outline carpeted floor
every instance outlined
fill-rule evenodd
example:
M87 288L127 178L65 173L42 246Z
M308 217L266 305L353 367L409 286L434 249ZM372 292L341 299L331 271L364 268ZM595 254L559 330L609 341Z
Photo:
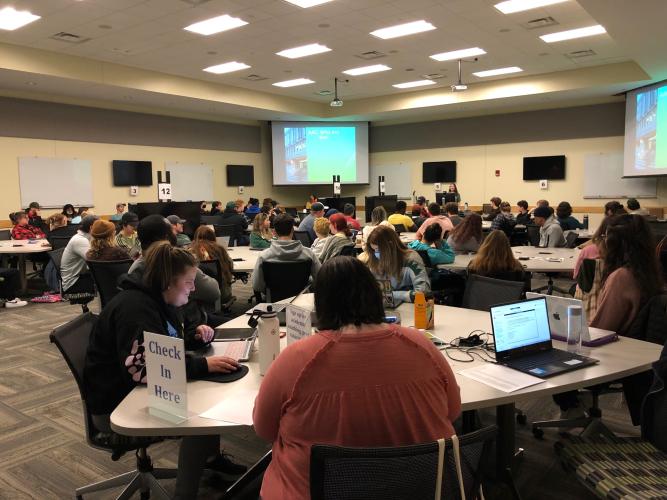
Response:
M129 455L113 463L108 454L91 448L85 443L79 394L69 370L55 347L49 343L48 335L54 327L78 315L81 308L58 302L54 304L33 304L17 309L0 309L0 457L0 499L56 499L71 498L75 488L130 470L135 456ZM553 444L558 438L556 431L546 431L544 441L535 440L530 431L530 426L517 427L517 446L526 450L518 463L515 479L523 499L557 500L594 498L572 476L563 470L553 450ZM268 449L268 445L257 438L251 428L237 428L228 430L222 437L225 449L243 463L251 465ZM624 434L638 435L638 429L631 426L626 408L619 396L605 396L602 401L604 420L612 430ZM171 441L150 447L150 452L157 466L175 467L178 441ZM558 411L549 398L519 405L527 413L529 421L557 416ZM212 474L203 479L200 498L218 498L225 485ZM238 299L233 308L237 315L246 310L251 287L238 283L233 286ZM92 499L115 498L119 490L87 496ZM480 413L483 422L493 423L494 417L490 410ZM168 490L173 491L173 482L165 482Z

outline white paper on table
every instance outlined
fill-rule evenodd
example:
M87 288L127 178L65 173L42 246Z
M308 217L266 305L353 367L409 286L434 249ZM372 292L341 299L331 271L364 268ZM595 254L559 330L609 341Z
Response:
M252 415L254 404L258 391L253 391L237 392L227 397L214 406L199 415L200 417L240 425L253 425Z
M530 386L545 382L545 380L524 373L502 365L491 363L485 363L485 364L459 371L458 373L472 379L485 384L502 391L510 393Z

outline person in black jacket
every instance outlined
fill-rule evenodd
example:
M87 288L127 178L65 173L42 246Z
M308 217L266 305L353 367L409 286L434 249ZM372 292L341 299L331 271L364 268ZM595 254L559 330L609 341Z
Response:
M243 206L238 206L236 202L230 201L226 203L226 207L222 215L224 225L230 225L234 226L233 236L230 238L230 242L232 241L236 242L236 246L245 246L249 245L249 236L245 233L249 223L243 214Z
M532 224L531 215L528 209L528 204L526 200L521 200L516 203L519 209L518 215L517 213L516 218L516 224L521 225L528 225Z
M152 245L145 256L145 269L143 274L133 273L123 278L121 284L124 289L109 302L101 312L91 335L86 357L83 380L87 403L97 430L110 433L109 415L135 386L146 383L146 371L143 340L143 331L185 339L185 350L200 348L213 339L213 329L206 325L198 325L192 337L187 336L179 308L186 304L194 286L197 268L195 258L188 252L173 246L167 241L160 241ZM196 498L199 480L208 459L210 468L222 469L221 464L229 460L219 453L219 436L191 436L183 439L180 448L176 494L178 498ZM238 363L233 359L222 356L204 357L188 353L185 359L186 375L189 380L201 378L210 373L226 373L238 370ZM245 468L238 465L240 475ZM226 472L233 473L228 466Z

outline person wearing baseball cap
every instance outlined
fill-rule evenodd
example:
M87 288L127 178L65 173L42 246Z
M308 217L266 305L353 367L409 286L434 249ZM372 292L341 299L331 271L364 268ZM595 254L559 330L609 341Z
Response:
M236 201L228 201L222 214L223 223L221 224L228 226L233 226L233 230L230 236L229 245L232 246L245 246L249 245L249 235L246 234L246 230L248 226L248 222L243 213L243 202L239 203Z
M126 204L122 202L120 202L116 204L116 213L111 216L110 219L111 221L118 222L121 220L123 215L125 211Z
M566 242L562 228L554 216L552 211L548 206L538 205L533 212L534 221L536 225L540 227L540 238L539 247L566 247Z
M49 230L48 226L43 220L40 215L41 211L41 205L37 202L31 202L26 212L28 217L28 224L39 229L46 234L48 234Z
M120 230L115 237L115 241L117 246L126 250L133 259L140 254L140 242L137 233L137 227L139 220L137 215L132 212L127 212L122 215L120 222Z
M317 236L314 230L314 225L315 219L319 218L324 216L324 206L321 202L315 201L317 202L312 203L310 210L310 214L303 219L298 227L298 231L308 231L311 237L311 241L315 241Z
M128 260L130 256L127 250L116 245L115 242L115 234L116 228L114 222L99 219L92 224L90 232L91 238L90 247L86 255L86 260L101 261L105 261Z
M172 226L172 230L176 238L176 243L178 247L183 247L187 246L191 244L191 240L187 235L183 233L184 228L183 226L187 221L176 215L171 215L166 218Z

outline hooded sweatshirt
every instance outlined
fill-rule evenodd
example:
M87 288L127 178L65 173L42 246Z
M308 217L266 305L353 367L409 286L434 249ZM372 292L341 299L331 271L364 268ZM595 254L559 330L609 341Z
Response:
M311 279L313 282L320 267L320 261L309 248L303 246L299 240L273 240L270 247L260 253L257 259L252 276L252 282L253 290L261 292L265 292L266 286L263 275L262 262L296 262L308 260L312 261L311 272Z
M181 338L185 337L183 324L179 310L165 303L162 296L145 287L142 282L140 273L138 273L124 276L119 284L124 290L116 295L103 309L92 331L86 357L83 380L88 407L93 415L105 415L111 413L129 392L137 385L146 384L146 377L143 338L144 331ZM204 376L209 372L205 358L184 353L187 379L196 379ZM186 349L196 347L186 345Z
M562 228L556 219L553 215L546 219L544 225L539 229L540 237L539 247L550 247L552 248L557 247L566 247L566 242Z
M427 251L431 265L435 267L440 264L449 264L454 262L455 258L455 254L454 252L445 241L440 241L437 247L433 247L426 243L416 240L409 243L408 247L416 251Z
M338 233L326 239L319 253L319 259L321 263L323 263L332 258L339 255L345 247L350 247L354 249L355 243L353 242L342 233Z

